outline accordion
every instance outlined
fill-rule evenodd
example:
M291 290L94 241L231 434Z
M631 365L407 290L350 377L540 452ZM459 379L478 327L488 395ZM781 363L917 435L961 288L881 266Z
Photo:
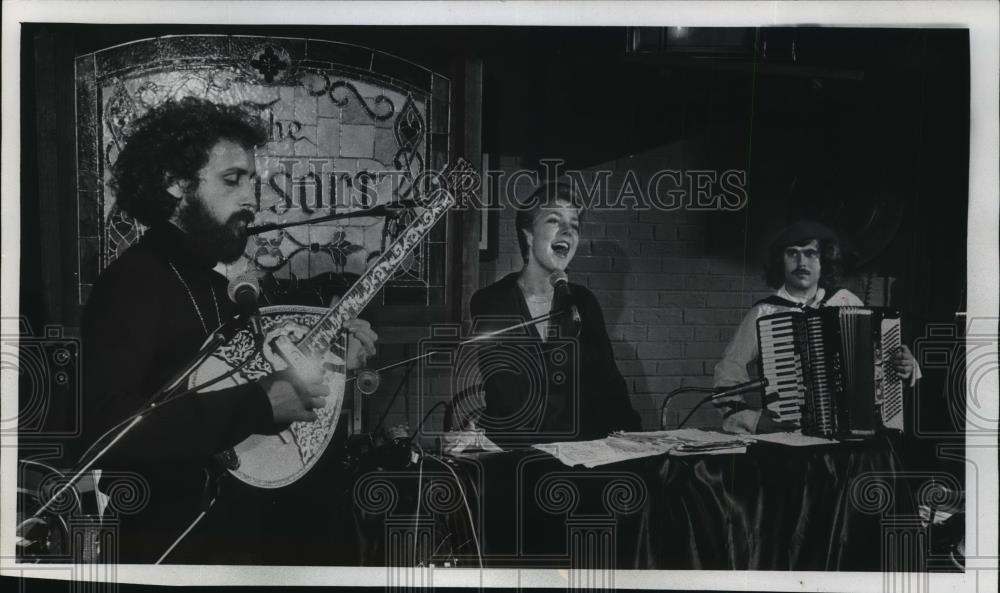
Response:
M901 346L900 320L897 313L886 309L858 307L829 307L819 309L785 312L762 316L757 322L761 376L769 381L764 405L776 415L778 421L800 423L803 434L839 438L871 435L889 429L903 431L903 384L892 365L893 355Z

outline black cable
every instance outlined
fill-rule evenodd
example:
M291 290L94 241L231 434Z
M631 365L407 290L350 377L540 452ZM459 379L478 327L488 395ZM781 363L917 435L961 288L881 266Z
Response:
M684 425L702 405L718 397L729 396L733 394L727 392L717 393L713 393L703 398L693 407L689 413L679 424L677 428L681 429Z
M712 388L708 388L689 386L682 386L668 393L661 404L660 411L661 428L663 428L663 415L667 404L672 398L681 393L693 392L708 393L713 393L716 391Z
M437 407L447 405L447 401L439 401L430 408L424 416L420 423L417 427L413 434L409 438L410 441L413 442L419 434L423 426L426 421Z
M421 449L421 454L418 466L418 477L417 492L416 511L414 515L414 533L417 534L419 533L420 508L423 495L422 491L423 471L424 457ZM413 563L417 566L422 566L423 562L418 562L418 545L421 538L415 535L413 546ZM429 565L431 558L428 558Z
M451 473L454 478L465 507L470 528L476 548L479 568L483 569L483 557L482 550L468 497L462 485L462 481L459 477L457 473L448 463L434 455L427 455L426 457L436 461L445 467Z

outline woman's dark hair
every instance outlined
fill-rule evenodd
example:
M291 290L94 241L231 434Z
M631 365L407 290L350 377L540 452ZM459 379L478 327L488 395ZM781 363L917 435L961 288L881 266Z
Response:
M819 286L826 290L830 290L838 286L843 270L843 257L838 241L833 238L828 239L816 239L819 245L820 261L820 273ZM802 247L815 239L807 238L796 242L783 244L773 243L769 249L768 262L765 273L765 279L768 285L776 289L785 284L784 250L790 246Z
M523 231L531 231L537 214L542 208L551 206L558 202L565 202L579 209L583 209L583 202L579 195L570 184L563 182L547 181L540 186L522 203L515 204L517 211L515 221L515 231L523 260L527 263L530 247Z
M264 144L267 139L267 132L260 120L238 107L223 105L192 97L179 100L170 100L152 109L136 121L125 145L112 168L110 184L115 193L118 207L147 226L153 226L169 219L177 208L177 200L165 190L175 181L186 181L191 192L198 188L198 172L207 164L210 150L221 140L229 140L249 149Z

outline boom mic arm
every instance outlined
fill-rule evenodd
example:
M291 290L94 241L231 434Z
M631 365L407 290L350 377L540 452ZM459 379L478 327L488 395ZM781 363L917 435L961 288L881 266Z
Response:
M311 218L306 220L281 223L267 223L247 228L248 235L255 235L281 229L332 221L355 218L385 216L393 213L393 211L421 207L420 203L414 200L401 200L388 204L379 205L369 209L346 212Z

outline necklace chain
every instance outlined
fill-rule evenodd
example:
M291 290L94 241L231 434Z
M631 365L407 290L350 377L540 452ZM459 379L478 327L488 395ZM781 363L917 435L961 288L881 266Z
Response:
M169 265L187 292L188 295L206 335L210 333L207 324L198 304L197 303L189 286L172 262ZM221 316L214 288L210 284L210 291L215 309L217 321L221 324Z

